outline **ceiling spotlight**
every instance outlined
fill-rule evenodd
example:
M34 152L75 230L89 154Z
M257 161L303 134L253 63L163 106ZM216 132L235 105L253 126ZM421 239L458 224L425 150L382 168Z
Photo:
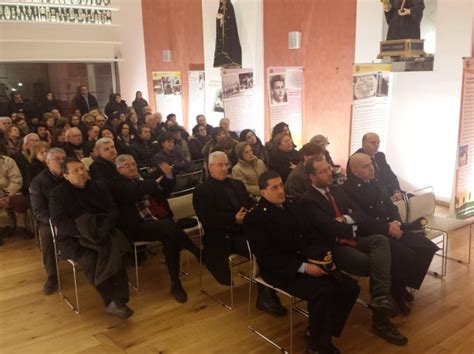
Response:
M18 86L22 87L23 85L24 84L20 82L19 81Z

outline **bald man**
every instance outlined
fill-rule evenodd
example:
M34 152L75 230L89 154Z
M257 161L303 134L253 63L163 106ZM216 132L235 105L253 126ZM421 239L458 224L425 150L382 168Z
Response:
M371 158L374 168L375 175L374 179L384 191L387 194L395 201L402 199L402 195L400 185L397 177L386 160L385 154L379 151L380 139L376 133L370 132L364 135L362 141L362 147L355 153L365 153ZM347 168L349 176L350 173L350 168Z
M371 233L383 234L389 238L392 258L392 295L399 305L402 312L407 313L411 312L407 302L413 299L406 291L406 286L419 290L433 257L438 248L434 243L425 238L424 234L411 232L406 229L406 225L402 224L398 210L389 197L376 181L375 176L375 168L371 159L366 153L356 153L349 159L349 167L352 173L348 175L348 180L344 185L344 189L351 199L357 203L372 221L373 228Z

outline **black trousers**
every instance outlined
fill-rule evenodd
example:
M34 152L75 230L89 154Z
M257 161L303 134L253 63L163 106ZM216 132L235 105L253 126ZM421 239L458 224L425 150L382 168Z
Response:
M57 276L56 264L54 248L53 240L51 231L50 226L45 224L39 223L39 234L41 242L42 252L42 259L46 274L48 280L54 281Z
M422 234L412 233L407 232L398 240L389 236L392 261L391 267L392 273L392 293L395 298L399 296L400 289L406 286L419 289L424 279L435 253L439 248Z
M301 299L308 301L309 321L311 336L311 346L323 346L329 341L331 336L337 337L341 334L347 319L358 296L360 288L355 280L341 273L337 272L337 276L327 275L329 276L313 277L306 274L298 273L296 277L290 282L288 292Z
M230 285L232 280L229 267L228 258L230 254L238 254L249 259L249 251L246 243L246 239L240 235L239 236L228 240L224 243L214 244L207 242L206 237L204 240L203 256L207 267L217 281L224 285Z
M119 305L123 305L129 302L129 294L128 277L125 266L120 271L107 279L97 286L94 286L99 293L106 307L112 300ZM80 247L77 251L74 261L79 264L90 283L94 285L94 279L97 260L98 256L96 252L88 248Z
M142 222L138 225L138 229L135 235L135 241L160 241L163 245L163 251L165 255L167 265L171 281L175 282L179 281L180 263L180 252L183 248L188 250L192 253L199 259L199 250L186 233L171 219L164 219L160 220L147 220Z

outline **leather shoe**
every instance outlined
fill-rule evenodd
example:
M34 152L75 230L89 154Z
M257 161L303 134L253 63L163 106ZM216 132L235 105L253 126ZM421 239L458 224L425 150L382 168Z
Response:
M386 295L384 296L380 296L372 299L372 300L368 305L369 308L374 311L380 311L389 316L393 316L399 313L397 306L395 304L394 300L391 295Z
M287 313L287 309L283 306L281 304L277 296L276 295L263 298L265 297L260 296L258 297L256 305L257 309L261 310L273 315L278 316L285 316Z
M179 303L183 303L187 302L188 298L187 299L187 294L183 288L181 282L177 281L177 282L172 283L171 288L171 293Z
M374 323L372 327L372 330L374 334L384 339L388 342L399 346L406 345L408 341L407 337L403 336L390 321L387 320L383 322L378 324Z
M111 301L107 307L106 308L106 313L110 314L111 315L116 316L123 320L125 320L129 318L134 312L128 306L124 305L117 305L115 301Z
M44 295L49 295L54 293L58 288L58 283L56 279L54 278L48 278L43 287L43 291Z

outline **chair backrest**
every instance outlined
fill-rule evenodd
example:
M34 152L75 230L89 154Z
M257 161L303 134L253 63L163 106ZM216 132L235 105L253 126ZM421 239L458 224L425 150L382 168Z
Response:
M249 252L251 264L251 269L252 279L256 278L260 276L260 269L255 255L252 253L250 245L248 241L246 241Z
M185 218L192 217L196 215L193 205L192 201L193 193L188 193L183 195L167 199L174 216L175 220L177 220Z
M202 176L202 170L198 170L200 171L197 171L185 174L177 175L176 178L176 184L174 190L175 192L195 187L196 186L201 182Z
M401 221L402 223L406 223L407 221L408 214L406 202L405 200L401 200L393 202L394 204L398 209L399 215L400 213Z
M408 213L407 222L409 223L414 221L421 217L425 217L434 215L435 207L435 196L433 192L430 192L412 196L408 200Z

